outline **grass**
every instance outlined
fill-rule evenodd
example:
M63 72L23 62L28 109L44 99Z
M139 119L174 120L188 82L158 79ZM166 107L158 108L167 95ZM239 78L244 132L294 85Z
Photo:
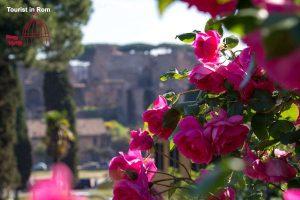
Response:
M106 177L107 177L107 171L105 170L99 171L101 170L82 170L80 171L79 172L79 178L97 178L102 179ZM31 177L33 179L43 179L51 177L51 171L34 171L36 172L32 172Z

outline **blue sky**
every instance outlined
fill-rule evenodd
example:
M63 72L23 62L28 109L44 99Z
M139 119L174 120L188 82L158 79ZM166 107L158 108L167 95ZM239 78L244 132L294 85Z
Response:
M84 34L83 43L102 43L125 44L139 42L154 44L165 42L176 43L175 36L181 33L192 31L196 29L202 30L209 15L201 14L194 9L188 9L186 4L178 2L169 7L162 17L160 17L156 8L156 0L93 0L93 5L94 11L91 16L89 23L83 29Z

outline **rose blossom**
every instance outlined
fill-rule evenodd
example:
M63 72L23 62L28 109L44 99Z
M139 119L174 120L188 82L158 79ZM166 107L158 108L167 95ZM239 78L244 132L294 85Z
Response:
M286 55L268 60L264 48L261 32L257 31L250 34L243 39L251 48L255 54L256 61L260 67L264 68L269 78L275 82L279 83L283 88L290 90L300 90L300 80L298 75L300 72L300 68L298 67L300 64L300 48L293 50L290 54Z
M262 69L259 67L256 68L251 78L248 82L244 87L245 88L240 88L241 84L245 78L246 78L248 73L248 69L250 65L251 57L251 53L252 53L250 48L246 48L235 59L225 67L221 68L220 67L219 73L223 75L226 80L233 85L234 90L239 91L241 99L246 102L250 99L255 89L259 89L268 91L268 92L272 93L275 89L273 83L264 77L263 78L264 73Z
M300 189L296 188L294 188L286 190L283 194L283 199L286 200L293 200L300 199Z
M197 33L196 38L193 44L194 50L196 56L199 60L200 61L204 63L215 63L218 61L219 57L220 42L221 38L220 34L216 31L215 30L211 30L204 33Z
M152 199L149 191L147 178L145 175L145 171L142 170L141 174L134 180L123 179L116 182L114 186L113 193L113 200L150 200Z
M300 5L296 3L296 0L252 0L253 4L254 4L260 7L264 8L270 12L289 12L287 13L295 12L299 12L300 10Z
M227 112L225 110L221 109L217 115L211 111L212 119L206 123L204 127L205 131L204 132L206 136L210 137L213 145L214 153L218 155L225 155L236 150L238 148L243 144L249 131L248 127L242 124L244 118L240 115L237 115L230 117L227 116Z
M208 91L214 93L220 93L225 91L224 83L224 79L223 76L219 74L218 70L219 66L215 65L201 64L199 65L193 69L189 75L189 79L190 83L195 84L198 89Z
M233 188L229 187L228 187L224 189L219 193L218 198L220 200L235 200L235 190Z
M45 180L40 180L36 182L33 186L30 191L30 195L29 199L32 200L42 200L40 199L47 200L86 200L86 198L77 196L71 194L71 182L72 177L71 173L69 169L66 165L62 164L55 164L52 169L52 178Z
M219 0L207 0L203 1L199 0L182 0L190 5L188 6L194 6L200 11L206 12L210 13L213 18L214 18L218 15L225 16L223 15L227 15L233 13L236 8L238 0L233 0L223 1L223 2Z
M132 180L136 179L140 175L143 170L148 170L152 172L146 172L147 177L150 182L154 176L157 169L155 165L155 163L153 159L149 158L143 158L141 154L141 151L130 151L126 154L120 151L120 155L115 157L110 161L109 168L109 174L112 179L116 181L118 180L125 179Z
M286 182L291 179L295 177L297 173L297 171L295 168L288 164L287 159L288 153L283 153L283 151L278 152L280 151L275 152L277 157L278 158L273 158L269 157L264 161L262 161L252 152L248 146L246 146L246 153L244 157L244 160L246 164L246 169L245 167L244 172L248 177L266 182L278 183L282 182Z
M167 103L167 100L162 96L158 96L158 97L153 103L153 107L143 113L143 121L148 123L148 127L151 133L158 135L160 138L164 139L168 139L171 134L173 130L170 128L163 127L163 119L164 115L170 108Z
M245 151L244 156L243 158L246 166L244 169L244 173L249 177L253 179L264 180L268 179L267 178L265 172L265 166L262 162L258 157L257 155L253 153L247 144L246 146L245 144Z
M153 140L152 138L147 131L143 131L140 129L136 131L134 130L130 132L131 134L131 138L129 146L130 150L138 150L145 151L151 149L153 145Z
M268 182L286 182L291 179L295 177L298 171L287 162L287 159L291 154L281 150L275 148L274 153L277 158L270 158L265 162L267 179L265 180Z
M176 134L174 138L174 142L176 145L179 151L185 156L193 161L193 162L201 164L204 163L208 164L212 159L213 152L212 147L208 138L205 137L203 132L204 132L203 128L199 123L196 118L195 118L191 116L188 116L183 119L179 122L180 131Z

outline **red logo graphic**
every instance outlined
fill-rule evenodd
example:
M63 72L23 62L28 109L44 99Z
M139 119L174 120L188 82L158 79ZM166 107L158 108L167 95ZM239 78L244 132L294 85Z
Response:
M6 38L7 44L10 46L19 46L19 47L23 46L23 41L19 39L20 38L16 35L8 35L7 33Z
M35 41L33 40L40 40L45 46L49 46L50 44L50 35L46 24L41 20L34 17L37 14L33 14L33 17L27 22L23 28L22 33L22 37L20 40L18 35L11 35L7 34L6 37L7 44L10 46L17 46L30 45Z

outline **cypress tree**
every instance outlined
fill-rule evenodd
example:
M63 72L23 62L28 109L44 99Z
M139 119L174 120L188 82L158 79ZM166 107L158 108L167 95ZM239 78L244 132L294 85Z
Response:
M15 185L17 178L16 162L14 154L14 148L16 132L16 97L18 92L15 86L17 84L15 75L13 69L9 63L0 63L0 125L0 199L6 199L8 194L6 193Z
M45 106L47 111L54 110L61 111L65 111L67 115L67 119L70 124L70 129L73 133L75 137L75 141L71 143L70 148L66 156L63 160L72 170L76 179L77 174L76 165L77 160L76 156L77 152L77 136L75 128L75 104L72 98L72 89L69 82L67 69L69 61L82 52L83 48L81 44L82 34L81 29L81 25L84 25L88 20L91 10L91 0L76 0L54 1L49 0L47 5L52 6L53 14L57 22L56 27L57 31L53 31L51 37L51 45L47 48L46 52L45 66L48 70L44 73L44 98Z
M49 71L45 72L44 77L44 82L43 86L44 94L44 99L46 111L51 111L55 110L61 112L66 112L66 118L70 124L70 131L75 135L75 140L71 141L69 151L65 157L62 161L66 163L70 168L76 178L77 172L76 168L77 162L77 137L75 125L76 124L75 111L75 104L72 95L72 88L69 82L68 78L68 74L66 70L60 71Z
M20 84L19 78L17 69L16 71L15 69L15 74L17 82L16 87L17 91L16 102L16 143L14 148L17 164L17 168L20 175L20 182L18 186L21 190L22 189L26 188L27 183L30 176L32 164L31 147L31 145L28 136L27 127L26 123L25 110L22 86Z

